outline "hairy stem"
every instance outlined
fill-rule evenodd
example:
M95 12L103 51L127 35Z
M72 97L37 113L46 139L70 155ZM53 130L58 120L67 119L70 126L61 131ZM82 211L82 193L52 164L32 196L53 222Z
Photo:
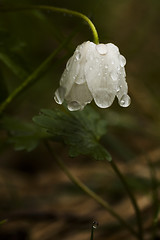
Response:
M32 6L16 7L12 7L2 8L1 6L0 11L3 12L14 11L31 10L37 9L42 10L48 10L50 11L63 13L75 16L80 18L84 20L89 26L92 32L93 36L93 40L95 44L98 44L99 42L98 34L96 29L94 25L90 19L85 15L76 11L71 10L63 8L54 7L52 6L38 5L34 5Z
M117 219L119 223L135 236L138 237L138 235L136 231L124 220L117 214L107 202L100 197L93 191L89 188L78 178L72 175L72 174L68 168L65 164L53 151L49 144L47 143L46 145L48 150L53 158L61 169L68 177L71 181L73 183L89 196L92 198L109 212L113 217Z

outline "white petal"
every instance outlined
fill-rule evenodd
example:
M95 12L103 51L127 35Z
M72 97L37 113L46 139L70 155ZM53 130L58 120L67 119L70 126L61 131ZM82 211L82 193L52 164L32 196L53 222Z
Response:
M68 93L72 87L72 86L74 83L78 73L80 65L78 64L80 63L75 64L74 62L74 58L73 57L69 60L70 62L70 66L69 64L68 69L69 70L65 69L63 74L62 75L60 82L60 86L61 86L66 90L66 94L68 94Z
M88 87L97 105L102 108L109 107L112 103L115 97L116 93L118 77L117 74L117 69L116 72L112 71L108 71L109 66L111 63L110 58L108 58L108 51L106 55L104 55L100 54L97 50L90 53L88 54L92 55L92 58L94 60L90 60L86 63L85 68L85 74Z
M66 95L68 94L72 87L74 83L81 84L85 82L84 71L84 66L86 62L86 52L88 48L88 45L92 46L90 45L94 44L89 42L84 42L84 43L78 46L75 51L73 55L68 61L66 65L66 68L62 76L60 81L60 85L66 89Z
M92 101L93 98L90 92L86 83L80 85L75 83L71 89L71 90L66 97L66 101L69 102L77 102L82 106L84 106Z
M120 70L117 89L117 94L116 94L119 101L123 95L127 94L128 90L128 86L125 78L126 73L125 75L125 70L126 69L122 68Z
M60 81L60 85L66 89L66 96L70 90L72 87L72 86L76 80L77 77L80 69L81 64L80 62L81 54L79 50L80 49L79 46L78 46L73 55L68 61L66 65L66 68L62 76Z
M109 44L106 44L107 49L107 53L105 57L105 61L108 66L108 71L111 73L109 74L116 72L116 74L119 68L120 68L119 55L120 55L118 47L111 43L107 43Z
M106 108L111 106L114 100L115 96L115 94L108 92L107 89L97 89L94 94L94 100L97 106L101 108Z

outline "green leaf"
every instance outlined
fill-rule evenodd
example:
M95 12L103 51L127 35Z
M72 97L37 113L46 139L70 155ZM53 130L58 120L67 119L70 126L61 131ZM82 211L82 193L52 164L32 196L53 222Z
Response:
M59 110L55 110L43 109L41 111L42 114L33 118L33 121L39 126L46 129L51 134L54 139L62 142L69 146L69 154L73 157L77 156L81 154L90 156L97 160L111 160L111 157L107 150L99 143L100 137L106 133L106 121L102 120L98 113L88 106L82 111L72 112L63 112Z
M24 150L31 151L36 148L39 143L40 143L41 139L47 138L49 135L43 130L37 126L31 123L23 122L18 119L13 118L9 117L4 117L1 121L1 125L4 129L8 131L9 135L8 140L9 143L13 143L14 145L15 150Z

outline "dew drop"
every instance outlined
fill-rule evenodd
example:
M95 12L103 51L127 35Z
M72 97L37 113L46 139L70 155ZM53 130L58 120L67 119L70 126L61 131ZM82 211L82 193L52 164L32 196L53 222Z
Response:
M67 106L70 111L76 111L81 109L82 107L77 101L73 101L69 103L68 106Z
M117 93L121 90L122 86L121 85L117 87Z
M63 87L59 87L56 91L55 94L54 99L57 104L62 104L64 100L65 93L65 89Z
M93 221L92 226L92 228L96 229L98 227L99 223L97 221Z
M68 71L70 66L71 61L71 57L67 62L66 67L67 71Z
M75 57L77 61L80 60L81 57L81 53L78 51L77 50Z
M124 94L119 101L120 106L123 107L128 107L130 105L131 101L130 97L126 94Z
M108 67L109 66L105 65L105 69L108 69Z
M115 94L111 93L109 93L107 89L100 88L99 90L98 88L94 94L94 100L97 106L101 108L105 108L110 107L114 100L115 96Z
M93 68L91 67L89 67L89 70L93 70Z
M116 72L112 72L111 75L112 80L115 81L117 80L118 76Z
M124 56L120 55L120 63L121 67L124 67L126 64L126 60Z
M83 76L84 77L80 76L82 77L77 77L77 78L75 82L77 84L84 84L85 82L85 77Z
M97 45L96 46L96 50L97 50L99 54L104 55L107 53L107 48L105 44L99 44Z

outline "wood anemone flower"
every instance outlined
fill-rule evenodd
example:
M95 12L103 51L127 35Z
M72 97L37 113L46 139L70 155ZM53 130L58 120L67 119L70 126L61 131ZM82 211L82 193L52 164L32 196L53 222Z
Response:
M75 51L72 57L68 61L65 69L60 80L60 87L56 90L54 98L58 104L62 104L64 100L66 100L68 109L71 111L81 110L89 103L94 99L97 106L101 108L106 108L110 107L116 96L118 99L119 105L123 107L128 107L130 104L130 98L127 93L128 93L128 87L125 77L126 79L125 67L126 61L125 57L120 54L118 47L111 43L105 44L101 44L103 43L97 45L92 42L88 41L78 46Z

